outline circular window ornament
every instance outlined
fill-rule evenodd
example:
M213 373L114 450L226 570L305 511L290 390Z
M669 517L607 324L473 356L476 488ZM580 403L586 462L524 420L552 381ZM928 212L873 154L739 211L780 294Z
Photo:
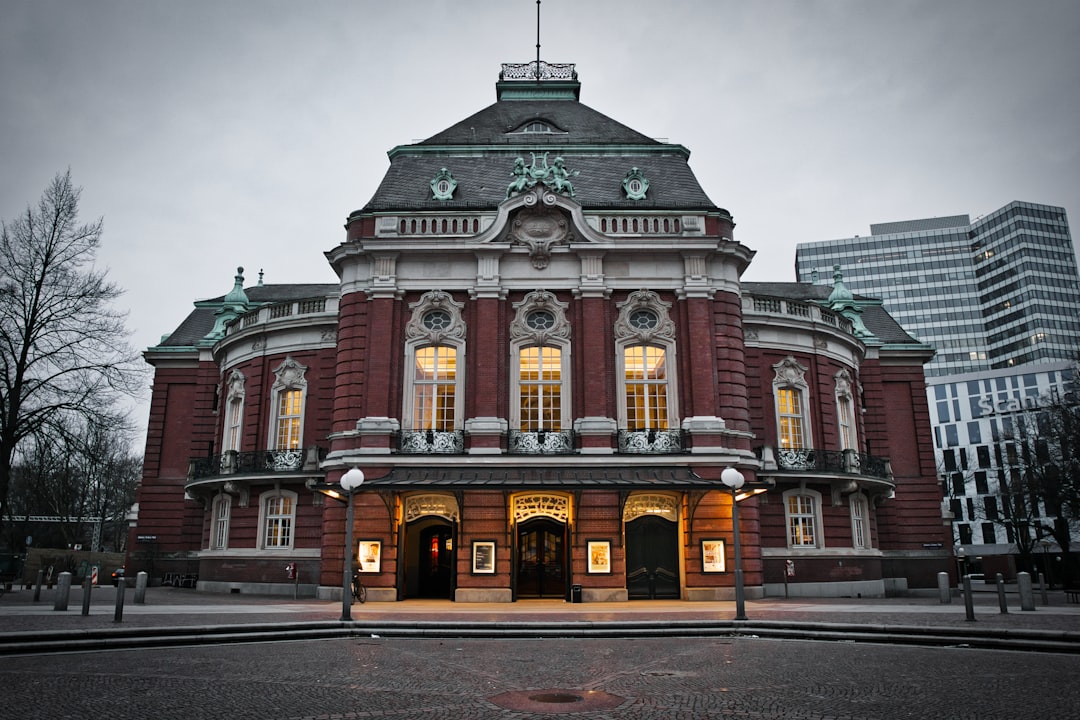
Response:
M644 330L651 329L655 329L659 323L659 319L655 312L645 309L640 309L632 312L628 319L630 325L635 328Z
M429 330L445 330L449 328L452 322L450 314L444 310L432 310L425 314L423 318L423 326Z
M458 183L453 177L450 171L444 166L435 176L430 182L433 199L443 201L452 199L455 190Z
M550 311L544 310L540 310L529 313L526 319L526 323L528 327L534 330L548 330L554 327L555 323L555 317Z
M639 168L633 167L626 175L622 183L627 199L632 200L641 200L645 199L650 184L648 179L644 175Z

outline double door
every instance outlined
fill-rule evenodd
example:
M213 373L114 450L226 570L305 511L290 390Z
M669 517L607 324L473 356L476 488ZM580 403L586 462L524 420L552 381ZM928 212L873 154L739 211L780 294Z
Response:
M680 599L680 587L677 530L677 524L655 515L645 515L626 523L626 554L627 590L629 599Z
M516 565L516 596L524 598L566 598L567 592L565 525L551 520L542 519L529 521L520 525L517 534Z

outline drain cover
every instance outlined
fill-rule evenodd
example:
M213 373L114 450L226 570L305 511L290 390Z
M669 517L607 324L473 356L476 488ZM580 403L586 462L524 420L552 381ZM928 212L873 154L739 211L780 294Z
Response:
M556 688L504 692L488 699L493 703L508 710L542 714L563 714L610 710L619 707L626 699L598 690L579 690Z

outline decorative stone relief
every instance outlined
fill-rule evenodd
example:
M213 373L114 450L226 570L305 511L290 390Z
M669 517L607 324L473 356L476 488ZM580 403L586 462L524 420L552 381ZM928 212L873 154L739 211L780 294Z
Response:
M550 166L547 160L549 152L545 152L540 155L531 152L532 161L531 165L526 165L524 159L520 157L515 160L512 172L514 179L507 187L506 198L519 194L540 184L558 193L574 197L575 192L570 178L580 175L578 171L570 171L566 169L564 158L556 157Z
M800 388L809 388L804 376L808 369L802 365L790 355L779 362L773 365L775 376L773 383L774 387L785 386L790 386Z
M630 496L625 503L623 515L623 522L629 522L644 515L657 515L671 521L677 521L679 514L679 500L676 496L644 493L638 493Z
M637 167L633 167L625 176L622 183L627 199L632 200L641 200L645 199L650 183L649 181Z
M629 339L644 343L653 343L659 341L673 341L675 337L675 326L669 316L671 303L665 302L653 291L639 290L630 294L626 300L617 305L619 314L614 327L616 339Z
M556 202L556 197L548 192L540 196L534 192L525 197L525 207L518 210L510 224L508 238L512 243L528 247L533 266L538 269L546 268L550 259L550 251L553 246L566 244L573 238L568 221L561 211L553 207Z
M567 496L544 493L527 493L514 496L511 514L516 524L534 517L540 516L549 517L557 521L564 522L569 521L570 504Z
M510 335L513 340L522 340L527 344L544 345L553 340L570 340L570 325L566 318L567 303L561 302L550 291L538 290L529 293L519 302L513 305L516 315L510 326Z
M412 315L405 328L406 337L410 340L417 340L433 344L442 344L447 340L464 341L466 329L462 316L463 303L457 302L446 291L434 290L426 293L418 300L410 305Z
M430 186L433 194L433 199L442 201L451 200L458 183L453 177L451 172L443 166L430 182Z
M410 496L405 499L404 512L404 522L410 522L425 516L438 516L454 522L458 521L460 514L457 500L452 495L436 494L427 494Z
M308 368L299 363L290 356L287 356L283 362L274 371L276 379L272 387L273 392L288 388L297 389L302 389L306 388L306 384L305 373Z
M227 382L227 402L237 398L245 398L245 385L246 379L243 373L237 369L233 369L230 373Z

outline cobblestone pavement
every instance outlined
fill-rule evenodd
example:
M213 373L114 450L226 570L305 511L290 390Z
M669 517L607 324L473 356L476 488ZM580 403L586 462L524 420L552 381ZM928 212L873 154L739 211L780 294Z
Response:
M78 718L274 720L380 718L419 718L465 720L579 717L600 720L739 718L801 720L876 718L1015 720L1080 717L1080 656L1017 652L751 638L452 640L365 637L361 638L4 658L0 666L0 682L5 690L0 717L24 720L61 720Z

